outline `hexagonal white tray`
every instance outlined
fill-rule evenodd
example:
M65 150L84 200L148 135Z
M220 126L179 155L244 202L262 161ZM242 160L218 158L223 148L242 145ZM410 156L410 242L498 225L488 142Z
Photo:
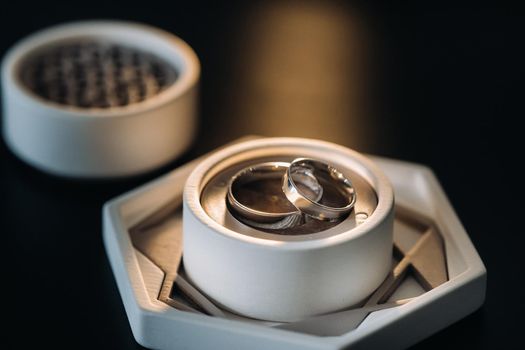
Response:
M144 255L133 247L129 229L181 194L186 178L199 160L195 160L155 180L106 203L103 210L103 228L104 242L135 339L144 346L159 349L202 349L206 348L223 349L341 349L349 346L357 348L373 348L377 347L402 348L409 346L434 333L476 310L484 302L486 283L486 269L432 171L424 166L385 158L371 157L383 170L390 179L395 189L396 201L433 219L441 234L444 241L449 280L432 290L411 295L419 295L406 304L373 312L356 328L338 336L318 336L273 328L262 322L249 322L245 319L229 319L176 310L158 299L164 276L163 271Z

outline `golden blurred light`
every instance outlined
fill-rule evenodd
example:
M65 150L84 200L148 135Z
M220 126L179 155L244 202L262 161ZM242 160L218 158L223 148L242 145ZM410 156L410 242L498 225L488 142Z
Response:
M317 138L357 147L365 143L366 124L361 122L364 118L365 66L365 41L359 16L349 9L322 2L306 2L288 3L272 2L258 6L246 17L245 32L241 37L237 48L238 56L235 95L230 97L235 99L233 115L235 122L228 126L235 135L255 134L269 136L295 136Z

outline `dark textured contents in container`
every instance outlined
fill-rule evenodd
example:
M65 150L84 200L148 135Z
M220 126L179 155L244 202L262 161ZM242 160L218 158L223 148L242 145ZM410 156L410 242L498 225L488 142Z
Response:
M70 42L48 47L32 54L20 64L19 75L22 83L38 96L56 103L84 108L106 108L124 106L143 101L161 92L174 83L177 78L178 73L173 67L161 58L149 53L133 48L109 42L98 41L85 39L81 41Z

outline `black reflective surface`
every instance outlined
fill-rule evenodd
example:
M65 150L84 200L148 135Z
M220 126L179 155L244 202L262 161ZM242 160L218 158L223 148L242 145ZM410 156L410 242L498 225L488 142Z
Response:
M415 346L419 348L437 347L476 348L511 347L519 342L525 305L518 285L524 282L523 177L520 167L523 160L523 130L517 122L524 117L523 98L525 17L513 8L417 5L396 7L386 4L345 4L329 2L248 2L244 4L124 2L14 2L0 12L2 53L19 38L41 28L64 21L91 18L118 18L145 22L176 33L192 45L202 60L201 127L194 146L183 158L145 176L117 181L81 182L50 177L27 166L13 156L2 142L0 149L1 220L6 271L3 287L10 295L4 299L12 325L26 331L27 337L19 338L12 331L4 340L20 347L37 343L54 347L107 348L140 348L134 341L101 241L101 206L106 200L137 186L214 147L246 134L304 136L337 142L364 152L426 164L435 171L488 269L487 301L482 309Z

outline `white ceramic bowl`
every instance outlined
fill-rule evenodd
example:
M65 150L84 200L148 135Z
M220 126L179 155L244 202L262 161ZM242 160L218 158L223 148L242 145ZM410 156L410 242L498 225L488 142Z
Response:
M39 169L52 174L74 177L112 177L138 174L158 167L175 158L187 149L195 134L196 120L197 85L200 73L199 61L192 49L179 38L167 32L142 24L114 21L85 21L61 25L40 31L22 40L9 50L2 63L2 82L4 113L3 123L5 140L10 149L23 160ZM110 108L84 108L52 102L35 94L21 81L19 71L22 62L36 52L49 46L86 38L111 42L152 54L171 64L179 75L174 83L158 94L141 102Z
M217 152L200 163L187 180L184 191L183 212L183 256L185 269L190 279L206 294L220 305L237 313L253 318L276 321L294 321L313 315L335 311L359 303L378 287L391 268L394 201L393 190L385 175L369 160L355 151L330 143L316 140L293 138L264 138L233 145ZM375 210L364 222L357 226L346 220L327 230L313 234L290 237L270 234L247 227L237 230L230 229L211 218L202 206L201 197L203 189L211 178L234 164L251 159L272 156L277 157L290 154L328 161L339 169L349 168L366 180L376 193L378 201Z

